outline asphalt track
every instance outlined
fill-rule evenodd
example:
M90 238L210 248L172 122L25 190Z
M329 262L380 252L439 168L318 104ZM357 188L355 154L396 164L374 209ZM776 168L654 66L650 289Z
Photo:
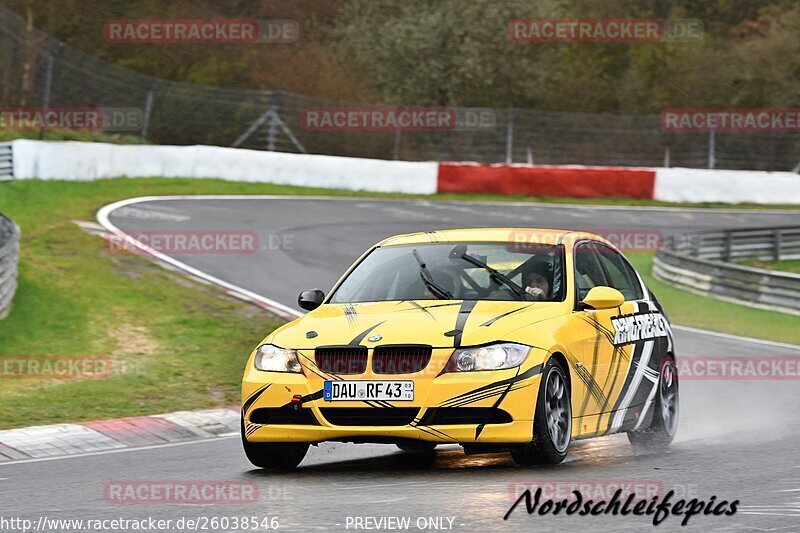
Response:
M251 468L242 454L237 436L198 443L0 466L0 517L55 518L160 518L241 516L278 517L281 530L343 530L354 517L410 516L412 532L420 518L441 517L455 531L504 530L514 531L595 529L640 531L651 526L652 517L528 516L521 506L504 522L516 486L558 484L563 488L579 483L597 488L619 484L676 491L676 498L740 500L739 511L734 517L696 516L682 529L679 517L669 516L657 530L800 531L800 396L797 381L743 381L707 380L682 382L680 431L669 454L634 454L623 435L574 443L564 465L522 470L505 454L465 456L458 447L441 448L434 458L403 453L390 446L325 444L311 450L299 469L291 474L266 473ZM174 258L211 275L294 308L297 292L310 287L329 288L341 272L368 246L388 235L426 229L484 226L552 227L601 231L661 231L664 235L701 229L785 225L800 222L800 213L779 212L637 209L411 201L275 199L181 199L138 202L112 210L108 220L122 230L206 230L257 231L262 248L254 254L186 254ZM181 479L256 481L259 487L259 502L245 505L120 505L104 502L103 485L114 480L177 480ZM677 355L800 356L800 349L675 328Z

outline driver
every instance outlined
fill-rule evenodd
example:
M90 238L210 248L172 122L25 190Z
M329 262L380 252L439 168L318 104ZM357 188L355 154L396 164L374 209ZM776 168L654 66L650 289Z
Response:
M532 296L534 300L540 301L549 299L550 294L552 274L550 271L550 265L544 262L534 262L527 271L524 276L524 288L526 293Z

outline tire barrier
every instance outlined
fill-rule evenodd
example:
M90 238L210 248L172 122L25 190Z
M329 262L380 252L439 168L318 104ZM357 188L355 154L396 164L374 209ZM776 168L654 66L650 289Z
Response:
M14 178L13 171L13 154L12 143L7 142L5 143L0 143L0 181L10 180Z
M19 248L19 240L20 232L17 226L11 219L0 213L0 319L5 318L10 310L11 304L17 288L17 283Z
M654 256L653 275L659 279L689 290L754 307L800 315L800 274L776 271L740 265L734 262L745 259L771 260L800 259L800 226L761 229L708 232L676 236L667 238L662 249Z

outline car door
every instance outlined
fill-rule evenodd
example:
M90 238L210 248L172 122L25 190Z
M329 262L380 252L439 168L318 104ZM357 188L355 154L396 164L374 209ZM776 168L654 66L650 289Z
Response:
M666 323L654 303L645 298L645 291L638 275L622 254L606 244L598 242L594 245L610 286L620 291L625 296L625 303L611 316L614 350L617 357L613 357L610 372L614 374L614 379L610 381L605 393L614 401L609 405L607 418L603 422L608 433L636 427L639 417L646 412L645 403L652 403L658 380L658 365L661 355L668 350L669 339Z
M608 285L607 275L601 263L592 241L586 240L577 243L573 249L573 265L575 288L575 310L571 318L570 329L572 334L571 359L574 374L577 379L573 379L573 414L579 435L588 435L605 432L600 420L602 413L607 412L613 402L608 393L614 390L615 380L615 373L620 365L620 356L613 343L614 338L611 317L618 314L618 309L602 310L580 309L578 305L593 287Z

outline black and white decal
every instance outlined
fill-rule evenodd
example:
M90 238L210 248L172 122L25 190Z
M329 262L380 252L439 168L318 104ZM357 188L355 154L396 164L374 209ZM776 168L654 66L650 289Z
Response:
M660 337L668 337L667 322L663 315L657 311L644 311L610 318L615 331L613 344L617 346L653 339Z
M629 413L631 406L642 406L642 412L635 418L637 427L642 423L652 402L659 380L658 368L661 357L672 348L672 336L668 321L663 316L652 301L636 302L637 313L612 318L612 323L615 329L614 345L634 344L627 374L626 380L611 416L608 433L619 432L627 420L630 420ZM666 339L667 347L663 346Z

